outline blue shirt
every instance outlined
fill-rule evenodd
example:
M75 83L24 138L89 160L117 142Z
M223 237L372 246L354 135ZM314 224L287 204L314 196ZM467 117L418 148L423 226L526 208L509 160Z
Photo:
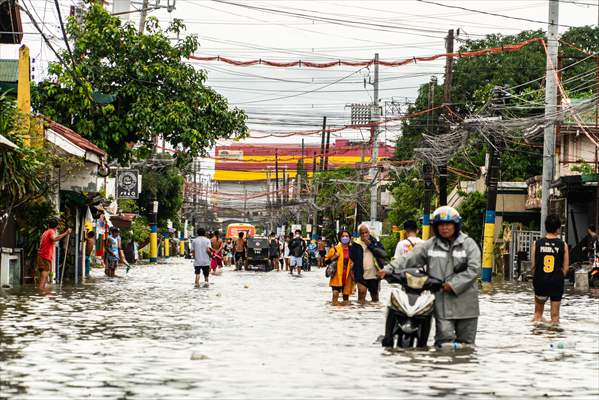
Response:
M108 254L108 259L119 261L119 239L110 235L107 240L107 246L110 251Z

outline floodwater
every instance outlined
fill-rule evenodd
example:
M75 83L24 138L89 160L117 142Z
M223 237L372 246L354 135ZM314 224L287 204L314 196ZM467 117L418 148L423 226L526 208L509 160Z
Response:
M544 398L548 397L595 398L599 395L599 298L568 293L562 307L562 331L536 329L532 324L532 295L526 284L495 286L494 293L481 295L481 314L476 349L456 351L417 350L392 352L384 351L376 341L384 326L384 308L378 305L334 307L328 304L330 293L323 271L314 270L297 279L283 272L262 273L225 271L209 288L194 288L191 261L175 259L164 265L134 267L125 278L108 280L100 270L93 270L94 278L82 287L54 287L49 295L40 295L33 289L5 290L0 297L0 399L100 399L305 398L498 398ZM565 349L551 350L550 343L563 342ZM383 283L383 300L388 286Z

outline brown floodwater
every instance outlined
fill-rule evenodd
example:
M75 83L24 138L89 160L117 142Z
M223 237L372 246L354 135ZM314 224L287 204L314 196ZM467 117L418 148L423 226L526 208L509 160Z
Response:
M477 346L474 350L440 351L432 349L388 352L375 341L384 329L384 305L334 307L330 305L330 288L322 270L314 270L297 279L283 272L236 272L227 270L208 288L193 288L193 269L189 260L175 259L163 265L134 267L124 278L106 279L102 271L94 270L92 279L82 286L53 287L45 296L30 287L0 291L0 399L151 399L254 398L314 399L319 398L528 398L565 397L596 399L599 394L599 298L586 294L576 294L569 289L562 305L562 323L559 331L532 325L532 293L527 283L496 284L491 293L482 294ZM386 299L388 284L383 283L382 299ZM552 342L564 349L551 350Z

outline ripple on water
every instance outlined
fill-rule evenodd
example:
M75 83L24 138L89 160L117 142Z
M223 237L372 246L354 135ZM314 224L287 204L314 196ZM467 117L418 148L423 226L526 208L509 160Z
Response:
M443 397L466 398L540 398L544 396L596 398L599 392L599 299L568 292L562 307L562 332L531 325L532 295L528 284L496 285L490 294L482 294L477 349L469 351L442 352L432 349L388 352L375 343L384 326L384 305L358 305L354 298L349 306L334 307L329 304L330 291L321 271L313 271L296 280L283 273L249 273L226 271L207 289L194 289L192 270L187 261L173 260L166 265L134 267L124 279L107 280L98 270L84 288L62 287L43 297L30 287L6 292L0 298L0 329L1 397L20 399L53 398L75 399L154 398L390 398L403 397L424 398ZM548 346L554 341L574 341L574 347L552 352ZM383 283L383 299L389 288Z

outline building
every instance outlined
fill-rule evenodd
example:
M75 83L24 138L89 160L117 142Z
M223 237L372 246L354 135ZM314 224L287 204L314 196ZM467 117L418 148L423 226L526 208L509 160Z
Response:
M320 143L303 145L298 143L238 144L215 147L215 170L212 178L217 188L211 196L212 202L219 213L254 216L269 203L288 203L299 198L299 188L302 184L298 178L298 168L302 169L307 177L311 177L314 171L319 171L322 164L327 164L329 170L344 167L354 167L360 163L370 163L371 146L362 141L351 141L347 139L337 139L330 144L328 158L322 153ZM394 154L395 147L380 142L379 149L379 159L391 158Z

